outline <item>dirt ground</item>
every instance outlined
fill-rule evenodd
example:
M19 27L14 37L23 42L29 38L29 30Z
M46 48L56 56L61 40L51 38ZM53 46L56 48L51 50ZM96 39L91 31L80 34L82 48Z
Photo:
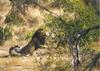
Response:
M27 56L17 57L13 57L9 56L9 52L8 54L9 48L0 48L0 71L57 71L52 69L54 69L58 66L57 65L61 67L64 65L65 61L67 62L71 59L68 59L68 56L64 54L59 54L61 55L58 54L54 54L53 56L50 52L49 54L48 51L44 49L40 49L34 52L33 56Z
M40 49L34 52L33 56L29 56L15 57L10 57L9 54L9 47L6 47L6 45L4 46L0 46L0 71L60 71L62 67L62 69L64 69L65 65L68 67L70 66L70 63L71 59L69 54L65 54L69 52L66 52L66 51L62 53L62 52L60 53L59 51L58 53L54 50L52 50ZM97 44L93 43L93 44L90 45L96 47L97 47L97 49L95 48L96 50L100 51L98 50L99 48L98 49L99 46L100 45L98 42ZM93 71L100 71L100 69L97 69L97 68ZM65 71L72 71L70 70L66 69L68 70L64 70Z

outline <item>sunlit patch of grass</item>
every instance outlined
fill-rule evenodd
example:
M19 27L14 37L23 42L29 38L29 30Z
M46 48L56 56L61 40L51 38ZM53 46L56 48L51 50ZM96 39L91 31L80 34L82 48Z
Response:
M100 52L100 40L97 42L93 42L88 46L91 48L95 50Z

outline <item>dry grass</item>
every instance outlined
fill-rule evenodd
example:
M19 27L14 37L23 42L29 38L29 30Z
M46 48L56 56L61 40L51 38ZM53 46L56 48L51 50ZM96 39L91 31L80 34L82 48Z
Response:
M94 42L89 45L89 47L90 47L95 50L99 52L100 52L100 39L98 42Z
M62 50L58 50L58 52L52 51L54 50L49 50L49 54L47 53L43 53L45 54L41 55L41 50L40 48L39 54L35 54L36 53L36 51L33 56L29 57L0 57L0 71L71 71L70 63L71 59L70 57L71 57L69 53L67 52L63 53L65 52ZM13 36L12 39L9 40L4 43L4 45L0 46L0 56L7 55L8 55L8 51L10 47L15 45L17 44L21 46L22 46L26 45L27 41L26 39L25 41L25 36L28 32L37 30L42 24L43 26L44 20L43 22L44 18L43 15L40 10L39 8L33 8L33 6L27 6L25 9L25 16L23 15L21 15L24 21L25 20L30 21L28 22L29 23L25 22L29 25L25 26L26 24L23 26L17 26L13 25L12 27L12 31L11 31ZM0 15L2 15L6 16L9 12L11 8L12 7L6 8L10 5L5 5L0 3L0 5L3 5L1 6L0 7ZM92 44L88 46L98 51L100 51L100 42L95 42L97 43L92 43ZM59 9L53 8L53 9L51 8L50 10L57 14L59 16L61 16L63 13L63 11ZM68 18L68 19L73 20L75 19L75 13L66 13L66 14ZM96 69L95 69L94 71L100 71ZM0 20L2 20L2 16L0 16L1 19ZM40 24L37 24L38 23ZM34 24L36 25L33 25Z
M70 64L71 58L69 52L65 50L64 52L65 47L64 49L60 48L58 50L52 49L48 49L48 51L45 49L40 49L36 51L35 51L33 56L19 57L0 57L0 71L71 71L71 67ZM8 51L9 47L4 48L0 47L1 52L0 55L4 56L3 55L2 52L5 51L6 51L6 54L8 54ZM96 68L92 71L100 71L98 70L100 69ZM93 43L97 45L94 47L98 48L97 44L95 43ZM93 46L92 43L91 46Z
M59 69L63 69L62 70L66 67L65 65L68 63L69 64L69 60L71 59L68 59L68 56L64 54L58 54L54 53L56 54L49 53L51 54L43 53L43 55L39 54L41 50L43 51L41 48L38 53L38 51L35 52L33 56L25 57L14 57L0 58L0 71L57 71L55 70L59 71ZM67 65L67 67L68 66L70 65Z

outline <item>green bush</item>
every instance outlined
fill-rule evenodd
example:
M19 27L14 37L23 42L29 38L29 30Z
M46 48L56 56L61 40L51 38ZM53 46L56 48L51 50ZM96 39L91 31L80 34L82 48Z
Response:
M14 25L22 25L23 21L20 17L18 13L16 12L14 13L12 13L6 17L6 22Z
M4 27L6 28L0 27L0 44L3 44L6 40L10 39L12 35L11 32L10 27L8 26Z
M56 18L50 15L46 15L45 18L46 16L46 26L50 28L52 30L52 34L53 32L57 32L55 33L57 37L57 38L53 40L57 40L63 38L64 43L66 41L66 37L69 35L72 35L74 38L75 39L77 33L81 30L86 29L93 26L94 25L95 25L99 24L100 20L98 16L95 15L95 11L92 6L87 6L82 2L84 1L78 0L63 0L61 1L60 1L62 5L61 6L64 12L64 15L60 17L62 18L60 19ZM95 30L97 31L93 31L89 33L89 34L84 37L84 39L82 39L82 43L85 44L92 41L96 41L99 37L99 30ZM68 20L68 18L66 18L66 12L73 13L75 13L75 19L73 20ZM59 31L63 31L64 34L62 35L58 34L61 32Z

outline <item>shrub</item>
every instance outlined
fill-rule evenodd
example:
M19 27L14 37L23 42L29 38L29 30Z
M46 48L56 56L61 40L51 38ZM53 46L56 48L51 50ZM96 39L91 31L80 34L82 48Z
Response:
M4 27L6 28L0 27L0 44L3 44L6 40L10 39L12 35L11 32L10 27L8 26Z
M6 22L14 25L22 25L23 21L20 17L18 13L16 12L14 13L12 13L6 17Z
M94 25L95 25L99 24L100 20L98 17L98 16L95 15L95 9L94 11L93 7L89 6L87 6L82 2L84 1L78 0L62 0L64 1L60 1L62 5L61 5L64 12L64 15L60 17L62 18L60 19L56 18L51 16L52 15L48 15L44 16L46 17L46 26L50 28L52 31L52 33L55 33L57 38L55 39L53 39L57 41L59 39L63 38L64 43L66 41L66 37L70 35L75 38L77 33L81 30L86 29ZM97 40L99 37L99 31L93 31L91 32L85 37L84 38L82 41L83 44L86 44L88 42ZM74 20L68 20L69 18L70 17L66 18L67 14L66 16L67 11L69 13L75 13L74 17L75 16ZM58 34L61 33L62 30L64 34L62 35Z

